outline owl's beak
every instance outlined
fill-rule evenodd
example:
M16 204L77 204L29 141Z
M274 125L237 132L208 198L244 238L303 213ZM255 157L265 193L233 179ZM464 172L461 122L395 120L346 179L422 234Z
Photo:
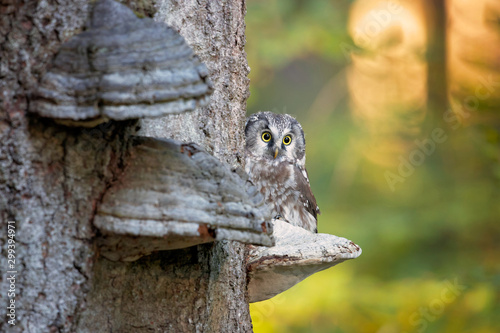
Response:
M275 160L278 154L278 148L276 148L275 151L274 156L274 158Z

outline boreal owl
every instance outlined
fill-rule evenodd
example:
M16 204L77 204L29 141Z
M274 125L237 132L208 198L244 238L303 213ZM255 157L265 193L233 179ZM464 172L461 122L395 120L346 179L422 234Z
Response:
M295 226L301 227L312 232L317 232L317 216L320 212L310 186L307 172L305 168L305 139L303 130L298 121L288 114L277 114L270 112L259 112L247 118L245 129L246 142L245 151L245 169L253 184L259 188L265 199L271 205L274 217L282 219Z

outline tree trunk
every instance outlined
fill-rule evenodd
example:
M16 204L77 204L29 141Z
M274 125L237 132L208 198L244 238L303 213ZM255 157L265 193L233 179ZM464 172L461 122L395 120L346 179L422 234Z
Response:
M0 330L16 332L105 332L109 331L130 332L162 331L183 332L248 332L251 327L246 291L245 246L236 242L218 242L180 250L158 252L134 262L112 262L100 256L95 249L96 230L92 223L101 198L125 165L128 138L140 127L139 135L173 138L197 143L223 161L235 166L239 165L238 151L242 151L245 104L248 93L248 69L244 50L244 24L245 4L241 1L158 1L154 4L125 2L140 14L152 15L156 6L155 20L166 22L179 31L207 66L215 89L210 105L193 113L150 120L106 123L92 129L70 128L27 114L30 96L61 44L82 30L91 6L88 1L62 1L55 3L6 1L1 5L0 42L1 109L0 115L0 197L2 271L15 271L15 327L1 320ZM8 291L13 281L4 274L0 285L2 300L0 315L7 320ZM16 238L14 268L7 268L8 240ZM7 238L8 222L15 227L15 236Z

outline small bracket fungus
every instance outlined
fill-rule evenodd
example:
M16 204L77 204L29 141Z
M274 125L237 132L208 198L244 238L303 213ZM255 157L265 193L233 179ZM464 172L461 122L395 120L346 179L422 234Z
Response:
M77 35L62 45L53 62L53 66L43 77L30 105L30 111L44 117L52 118L65 125L90 127L109 120L121 120L148 117L156 117L193 110L198 106L206 106L213 89L208 76L208 71L184 40L176 31L162 23L156 22L149 18L140 19L127 7L113 0L98 0L95 5L85 31Z
M132 137L127 164L122 174L110 187L104 195L94 220L94 224L102 234L97 240L101 255L111 260L132 261L156 251L182 248L217 240L234 240L246 243L269 246L273 244L271 223L270 212L258 190L217 159L194 144L184 144L178 141L145 137Z
M248 272L248 290L250 302L256 302L268 299L288 289L313 274L349 259L357 258L362 252L361 248L347 239L327 234L319 234L313 233L280 220L273 220L274 228L273 236L276 242L274 247L257 247L251 246L248 258L247 268Z

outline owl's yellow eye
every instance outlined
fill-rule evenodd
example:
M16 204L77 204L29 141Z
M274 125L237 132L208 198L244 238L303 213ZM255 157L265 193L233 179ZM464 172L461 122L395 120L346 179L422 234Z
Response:
M288 145L292 142L292 139L290 135L288 135L284 137L283 140L283 144Z
M271 133L267 132L264 132L261 137L264 142L268 142L270 141L272 136L271 137Z

